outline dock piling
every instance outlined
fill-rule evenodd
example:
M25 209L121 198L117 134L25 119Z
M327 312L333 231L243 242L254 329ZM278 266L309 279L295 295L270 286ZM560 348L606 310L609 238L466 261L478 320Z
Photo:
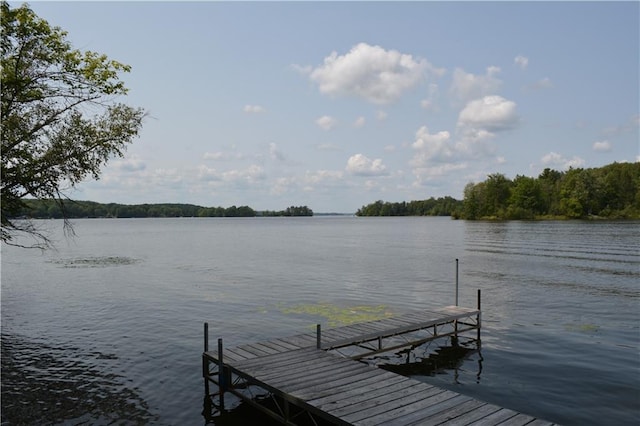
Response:
M208 341L209 332L208 334L208 324L206 321L204 324L204 351L207 352L208 352L209 348Z
M218 342L218 378L219 394L220 410L224 413L224 394L226 390L227 386L225 374L224 362L223 353L223 339L219 337Z
M456 278L455 279L455 306L459 306L459 259L457 258L454 260L456 261L455 274Z
M316 347L317 349L321 349L321 324L317 324L316 327Z
M202 370L204 379L205 389L205 397L208 398L210 394L209 383L209 379L208 362L205 356L203 354L202 365ZM204 350L205 354L209 350L208 343L208 324L206 321L204 324Z
M477 289L477 308L478 312L476 320L477 322L477 336L478 344L480 343L481 339L481 289Z

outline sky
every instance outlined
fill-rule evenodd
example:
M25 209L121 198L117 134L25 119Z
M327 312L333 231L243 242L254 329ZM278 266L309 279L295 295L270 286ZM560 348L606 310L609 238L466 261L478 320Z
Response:
M74 199L130 204L175 202L211 206L247 205L257 210L281 210L292 205L305 205L317 212L351 213L376 200L399 202L446 196L462 199L466 184L483 181L490 174L538 176L545 168L558 169L599 167L614 162L640 162L639 111L640 2L189 2L30 2L32 9L41 17L66 30L75 49L98 51L133 68L122 77L130 91L121 101L149 111L140 134L129 147L124 158L114 158L104 168L100 180L83 182L68 194Z

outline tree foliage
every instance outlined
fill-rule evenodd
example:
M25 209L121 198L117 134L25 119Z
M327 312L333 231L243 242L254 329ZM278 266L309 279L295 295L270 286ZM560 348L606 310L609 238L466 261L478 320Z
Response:
M462 208L462 202L451 197L447 196L436 199L432 197L426 200L416 200L408 202L385 202L380 200L362 207L356 212L356 216L456 216Z
M143 218L166 217L245 217L268 216L313 216L313 211L306 206L292 206L280 211L257 211L248 206L212 207L204 207L196 205L172 203L127 205L114 203L105 204L89 201L79 201L65 200L62 207L56 200L43 199L27 199L23 201L21 209L10 218L55 219L70 218Z
M572 168L565 172L546 169L536 178L517 175L513 181L500 174L492 174L483 182L467 184L464 191L463 217L467 219L493 218L500 219L531 219L543 217L584 218L591 217L618 218L640 218L640 163L615 163L599 168Z
M313 211L309 207L305 206L289 206L285 210L277 211L265 211L261 212L261 216L313 216Z
M117 102L117 98L126 94L127 90L119 77L121 73L130 71L130 67L94 52L74 49L66 37L67 33L37 16L26 4L13 9L4 1L0 4L2 29L1 50L1 136L2 140L1 189L1 240L9 243L18 232L36 232L25 223L10 220L23 206L25 197L54 200L62 209L65 192L88 177L98 179L103 165L114 156L122 156L126 147L140 131L145 111Z

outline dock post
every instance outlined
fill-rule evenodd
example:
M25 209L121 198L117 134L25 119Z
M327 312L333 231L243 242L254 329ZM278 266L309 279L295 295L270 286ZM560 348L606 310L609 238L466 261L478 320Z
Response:
M455 306L459 306L459 260L460 259L456 258L455 273ZM452 346L458 346L458 321L454 319L454 335L452 338Z
M207 358L203 355L202 362L203 375L205 384L205 394L207 397L210 395L209 382L209 362ZM209 349L208 344L208 324L206 321L204 324L204 352L208 352Z
M321 349L321 324L317 324L316 329L316 345L317 349Z
M477 289L477 307L478 311L477 318L477 338L479 344L481 340L481 289Z
M220 408L221 412L224 412L224 393L227 387L225 373L223 354L223 339L219 337L218 342L218 376L219 396Z
M459 290L459 259L457 258L455 259L456 263L456 270L455 289L455 305L458 306L459 302L459 296L458 298Z

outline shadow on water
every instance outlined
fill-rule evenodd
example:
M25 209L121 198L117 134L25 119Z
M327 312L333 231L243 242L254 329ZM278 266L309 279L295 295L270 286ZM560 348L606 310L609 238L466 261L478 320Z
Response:
M392 357L385 357L375 361L378 367L394 373L409 377L416 376L433 376L451 371L457 375L458 369L461 368L465 360L475 353L481 354L479 349L457 344L453 344L450 346L440 346L425 356L421 356L415 353L415 347L398 352ZM482 369L482 358L480 354L478 369L477 380L479 383Z
M108 424L119 424L132 425L152 423L158 419L149 412L146 402L132 389L128 388L124 383L126 379L121 376L104 372L101 364L117 358L113 355L96 352L82 353L76 348L60 348L30 341L18 336L2 333L1 338L1 401L2 425L63 424L89 424L93 425Z
M264 414L244 401L239 401L234 408L223 413L217 412L213 416L209 416L205 424L209 425L224 426L241 426L252 425L271 426L282 425L282 423ZM311 419L303 414L295 418L295 424L301 426L328 426L334 424L318 418ZM278 412L278 405L269 397L258 397L253 400L271 412ZM206 411L207 399L205 396L205 409ZM278 403L282 406L282 402Z

